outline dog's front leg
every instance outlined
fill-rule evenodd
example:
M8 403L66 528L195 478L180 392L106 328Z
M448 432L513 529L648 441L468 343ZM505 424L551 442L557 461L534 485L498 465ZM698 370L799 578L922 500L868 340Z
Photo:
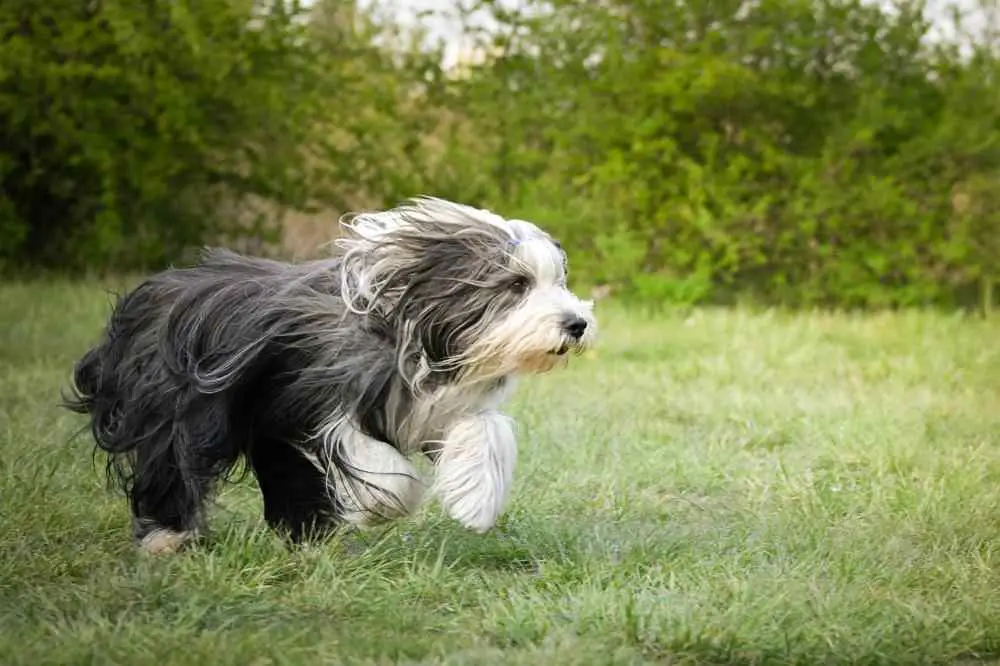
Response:
M332 480L342 518L349 523L363 526L377 524L414 513L423 499L424 486L416 467L394 447L385 442L372 438L351 425L344 424L329 431L324 438L329 467L327 472Z
M512 419L500 412L491 410L464 416L450 425L435 455L436 469L435 492L449 515L469 529L482 533L493 527L506 506L517 456L517 448Z

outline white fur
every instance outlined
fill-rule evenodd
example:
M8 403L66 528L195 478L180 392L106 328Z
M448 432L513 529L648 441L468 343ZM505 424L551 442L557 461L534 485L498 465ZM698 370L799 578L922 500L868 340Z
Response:
M320 470L329 469L331 491L344 508L346 521L359 526L374 525L411 514L419 507L424 495L425 487L418 470L410 461L388 443L369 437L344 419L339 419L326 428L323 434L325 454L329 458L336 456L351 467L354 477L342 473L337 466L325 466L315 463Z
M434 490L449 515L467 528L477 532L484 532L492 528L507 505L517 454L517 446L512 419L496 410L466 416L453 423L446 434L437 465L437 475Z
M142 538L139 545L140 549L147 553L154 555L167 554L172 554L178 551L186 544L194 539L196 535L191 531L176 531L165 528L158 528L151 531Z
M587 321L587 329L580 344L589 347L596 335L596 320L593 313L593 302L581 300L567 289L563 255L547 236L533 224L523 221L510 221L511 228L523 239L516 245L512 255L514 265L533 281L533 285L520 306L512 312L471 347L463 362L480 377L543 372L550 370L562 361L563 357L552 354L564 341L560 323L569 312Z
M392 300L385 288L399 258L392 244L382 242L390 233L418 220L431 220L440 225L453 225L455 235L468 231L470 220L502 229L511 238L510 268L529 279L532 285L519 306L500 318L483 317L490 324L463 357L453 360L463 368L462 380L424 395L419 392L419 380L430 373L426 360L421 358L412 380L419 398L402 422L390 424L404 453L413 454L431 443L440 446L433 491L449 515L468 528L482 533L493 526L507 505L517 456L517 444L512 420L500 411L519 375L549 371L564 361L566 340L562 324L570 313L587 321L586 333L574 346L579 349L591 346L597 333L592 301L579 300L567 287L565 255L545 232L531 222L505 218L489 211L433 198L423 198L411 202L398 209L355 215L341 222L350 235L338 241L350 269L343 272L342 293L348 308L360 313ZM343 450L350 460L363 459L372 471L371 482L391 491L384 496L402 493L408 511L417 505L416 487L397 473L416 473L406 460L387 444L370 440L359 433L347 435L355 444ZM357 504L379 511L381 493L367 493ZM337 441L333 428L328 441ZM381 481L375 477L379 472L387 474Z
M432 493L440 499L447 513L464 526L478 532L484 532L494 525L508 503L517 454L513 419L499 411L513 391L516 382L511 379L503 382L458 388L447 386L419 400L403 422L395 424L402 450L411 456L429 444L439 450ZM321 434L327 458L337 456L352 467L360 481L338 472L336 466L325 465L317 459L312 462L318 469L328 471L330 490L347 511L346 520L358 526L374 525L415 513L424 499L426 487L416 467L402 454L387 443L376 440L362 433L339 417L324 428Z

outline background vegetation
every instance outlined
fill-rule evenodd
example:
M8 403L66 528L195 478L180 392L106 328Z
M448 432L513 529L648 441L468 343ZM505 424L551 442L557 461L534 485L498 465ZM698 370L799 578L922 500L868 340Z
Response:
M224 242L260 251L307 255L333 232L336 214L353 207L390 205L411 194L432 193L536 219L557 233L570 251L577 285L609 284L623 295L649 302L754 300L792 305L879 306L992 302L1000 237L1000 69L990 7L978 34L963 33L967 22L955 15L952 40L933 39L927 10L920 2L880 6L853 0L626 0L528 2L515 11L487 1L474 8L491 16L495 31L465 31L480 59L445 68L440 47L403 28L383 4L363 9L346 0L320 0L309 5L249 0L45 0L11 0L0 7L0 258L8 270L154 269L202 243ZM294 224L312 219L311 236Z
M997 322L938 312L823 313L812 307L989 306L1000 271L1000 68L990 6L972 35L956 16L952 41L935 40L925 7L836 0L530 0L515 12L487 1L453 9L465 20L475 11L493 18L491 33L467 24L465 41L479 57L446 67L440 46L404 26L385 2L363 9L343 0L316 0L309 6L249 0L5 0L0 5L0 269L18 278L0 281L0 659L5 664L443 664L642 664L995 663L1000 655L1000 351ZM253 479L224 487L211 513L209 539L179 557L144 559L129 541L128 511L120 496L108 492L83 422L57 406L71 366L107 320L106 285L116 288L206 242L299 257L320 252L342 211L388 205L417 193L432 193L540 221L568 247L575 287L606 286L633 304L601 303L601 345L564 371L526 382L509 406L519 428L520 459L511 506L496 532L473 536L445 517L436 503L380 532L290 550L263 525ZM773 302L807 309L691 308L651 314L642 304Z

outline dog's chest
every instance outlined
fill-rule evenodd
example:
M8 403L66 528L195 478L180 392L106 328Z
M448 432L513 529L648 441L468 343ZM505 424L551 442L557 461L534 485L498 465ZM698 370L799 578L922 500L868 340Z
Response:
M490 411L499 411L515 389L515 382L513 378L506 377L501 380L482 386L446 386L414 399L409 412L403 420L398 431L400 448L407 453L422 450L428 443L441 440L455 422L470 415Z

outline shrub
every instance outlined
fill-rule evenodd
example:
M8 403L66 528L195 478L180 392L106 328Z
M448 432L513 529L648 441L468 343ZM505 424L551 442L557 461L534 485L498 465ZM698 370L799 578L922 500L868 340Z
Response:
M126 268L163 264L208 237L233 231L264 237L275 230L273 224L228 218L220 203L252 194L282 205L305 205L311 197L315 170L310 165L311 132L323 109L318 91L330 83L300 25L301 9L277 1L265 9L250 0L154 0L139 3L120 0L11 0L0 7L0 259L9 264L60 267L107 266Z
M609 4L555 2L539 16L495 10L504 47L464 82L463 107L492 129L483 160L498 172L520 174L514 187L496 188L496 204L540 209L570 250L585 279L617 283L625 293L643 300L727 301L741 296L794 305L881 306L956 302L956 287L975 279L989 285L997 276L987 277L1000 229L994 192L1000 191L1000 68L988 42L965 57L953 45L935 46L929 39L930 24L919 4L885 8L854 0L765 0L755 3L618 0Z

